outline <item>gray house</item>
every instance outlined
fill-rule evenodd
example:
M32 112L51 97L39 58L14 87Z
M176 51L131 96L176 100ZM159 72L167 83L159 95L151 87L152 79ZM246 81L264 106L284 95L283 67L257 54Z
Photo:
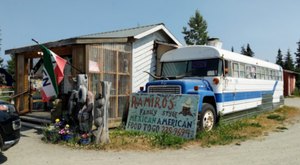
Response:
M130 93L138 91L140 86L144 86L152 78L143 71L150 72L154 74L159 72L160 66L159 60L161 55L169 50L182 45L169 31L163 24L153 24L155 25L141 26L132 28L86 35L72 38L64 39L57 41L44 43L44 45L60 56L68 60L77 70L67 65L65 69L65 77L60 89L63 96L66 95L73 89L71 78L77 75L79 71L88 75L89 90L95 93L98 89L98 82L103 80L112 82L112 89L111 91L109 116L111 121L118 121L121 117ZM6 50L5 53L15 56L16 70L16 74L15 103L20 114L25 114L32 111L32 104L35 101L28 97L28 93L32 95L39 94L39 88L41 85L35 81L33 83L28 81L29 72L34 66L34 61L40 58L39 52L40 48L36 45ZM35 91L31 90L33 87L38 89ZM35 80L41 77L35 76Z

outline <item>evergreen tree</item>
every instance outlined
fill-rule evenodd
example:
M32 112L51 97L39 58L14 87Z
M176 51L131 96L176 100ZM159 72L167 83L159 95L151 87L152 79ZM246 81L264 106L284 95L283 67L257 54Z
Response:
M7 61L7 71L15 80L15 56L11 56L11 59Z
M4 68L4 63L3 65L4 60L1 56L0 59L0 68Z
M276 64L281 65L279 66L284 67L284 64L283 57L282 53L280 49L278 49L278 53L276 59Z
M254 55L254 53L250 47L249 43L248 42L246 49L243 45L241 48L241 54L251 57L255 56Z
M296 53L295 54L296 58L295 65L297 70L300 70L300 41L298 42L297 43L298 47Z
M204 20L199 11L200 10L196 10L195 15L196 16L190 17L189 23L188 21L189 28L185 27L183 27L183 29L184 39L187 45L202 45L206 44L208 38L207 25L206 21Z
M1 34L1 28L0 31L0 51L1 53L1 49L2 41L1 43L2 40L1 36L2 32Z
M295 69L296 72L300 73L300 41L298 42L297 43L298 47L296 52L295 54L296 58L295 65L296 68ZM298 89L299 91L300 87L300 75L296 75L296 86Z
M232 45L231 50L231 52L234 52L234 47Z
M247 55L247 52L244 46L242 46L241 49L241 54L246 55Z
M294 64L289 48L288 50L285 58L284 65L284 69L293 71L294 70L294 66L293 62Z
M3 68L4 66L3 61L4 63L4 60L1 56L0 58L0 68ZM1 53L1 40L2 42L1 35L1 28L0 31L0 55Z
M247 44L246 53L247 51L246 55L250 57L253 57L254 55L254 53L250 47L249 43Z

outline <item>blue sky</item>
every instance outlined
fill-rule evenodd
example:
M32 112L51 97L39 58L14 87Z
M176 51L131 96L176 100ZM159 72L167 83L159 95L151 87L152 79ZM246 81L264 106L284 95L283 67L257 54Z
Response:
M88 0L1 0L0 5L0 25L2 42L0 56L6 60L10 58L8 55L4 55L4 50L31 45L34 45L30 38L34 38L42 42L48 42L88 34L108 31L139 26L160 23L164 23L169 30L180 42L184 43L182 32L182 27L187 25L189 18L194 15L197 8L208 24L208 32L210 37L218 37L223 43L223 48L229 50L234 46L235 52L240 52L241 46L245 46L249 43L257 58L270 61L274 63L279 47L285 55L289 48L294 57L297 46L296 44L300 39L300 9L299 11L300 1L294 0L196 0Z

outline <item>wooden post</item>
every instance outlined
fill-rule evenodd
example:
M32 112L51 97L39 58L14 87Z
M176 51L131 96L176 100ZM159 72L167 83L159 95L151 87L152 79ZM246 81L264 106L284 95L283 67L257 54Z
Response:
M94 118L94 123L97 128L94 132L93 132L96 138L95 140L96 144L106 144L110 142L109 136L108 123L108 111L110 104L109 100L110 96L111 82L103 81L101 82L102 90L102 94L97 94L95 98Z

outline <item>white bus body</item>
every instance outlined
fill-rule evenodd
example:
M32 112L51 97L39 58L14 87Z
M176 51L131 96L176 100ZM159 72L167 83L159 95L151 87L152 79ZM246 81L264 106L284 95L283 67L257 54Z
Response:
M200 95L199 113L203 113L201 107L207 103L211 105L215 108L214 112L216 116L228 114L245 110L263 110L272 109L283 104L283 69L278 65L251 57L210 46L188 46L169 51L163 55L161 59L162 65L162 71L161 76L166 80L159 80L147 83L145 93L164 93L165 88L167 94L196 94ZM169 92L177 83L180 88L177 93ZM207 88L201 88L207 84Z

